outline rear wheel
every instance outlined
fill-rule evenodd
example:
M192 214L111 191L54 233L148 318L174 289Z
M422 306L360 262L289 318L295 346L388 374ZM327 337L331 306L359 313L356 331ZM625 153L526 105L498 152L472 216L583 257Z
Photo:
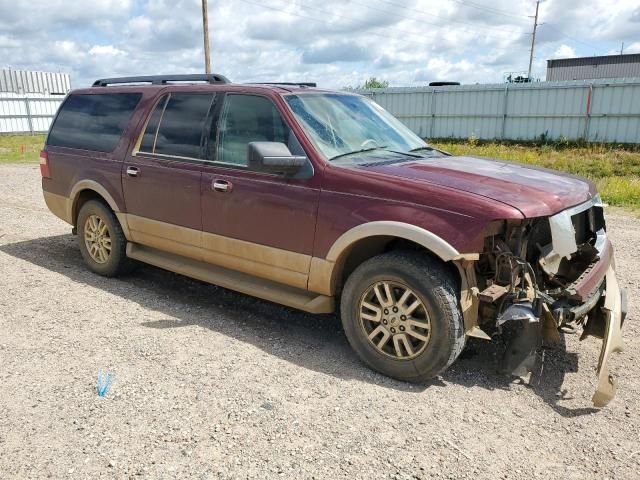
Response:
M375 370L397 379L416 382L424 381L437 375L453 363L463 349L465 341L462 316L456 294L455 284L450 273L439 263L420 252L398 251L380 255L365 262L352 273L345 284L341 301L341 316L346 335L351 345L365 363Z
M81 253L86 264L92 271L104 276L111 277L130 271L132 267L132 261L126 257L126 239L119 223L114 213L103 203L97 200L89 200L81 208L77 218L78 240Z

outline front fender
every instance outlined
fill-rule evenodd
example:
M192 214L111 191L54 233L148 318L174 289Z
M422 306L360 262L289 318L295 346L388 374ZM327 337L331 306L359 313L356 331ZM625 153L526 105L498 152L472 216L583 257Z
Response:
M444 261L450 261L459 255L458 250L440 236L423 228L403 222L393 221L375 221L365 223L352 228L340 236L334 243L327 254L326 259L331 262L337 262L344 253L348 251L353 244L362 239L377 236L389 236L409 240L421 245L438 256Z

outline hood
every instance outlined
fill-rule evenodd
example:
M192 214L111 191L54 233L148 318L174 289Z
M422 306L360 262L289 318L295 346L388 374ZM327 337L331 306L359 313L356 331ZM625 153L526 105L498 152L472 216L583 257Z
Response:
M504 203L521 211L525 217L533 217L551 215L564 209L588 201L596 192L592 184L587 180L571 175L547 169L520 164L475 157L449 156L442 156L389 164L369 164L365 169L383 174L422 181L463 191L489 198Z

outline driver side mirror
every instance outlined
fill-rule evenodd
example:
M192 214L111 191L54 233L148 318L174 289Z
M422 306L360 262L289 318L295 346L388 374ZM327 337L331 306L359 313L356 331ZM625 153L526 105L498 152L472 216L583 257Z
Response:
M288 176L292 176L299 172L307 163L308 160L306 156L293 156L289 149L284 143L276 142L250 142L248 145L248 164L250 169L269 173L282 174Z

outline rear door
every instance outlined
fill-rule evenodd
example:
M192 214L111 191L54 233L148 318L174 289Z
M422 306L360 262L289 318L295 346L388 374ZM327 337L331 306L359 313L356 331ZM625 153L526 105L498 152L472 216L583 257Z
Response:
M299 142L272 99L266 96L244 93L227 93L218 108L219 112L209 137L209 161L203 167L202 194L203 254L206 261L300 288L306 288L312 252L319 195L319 186L309 162L306 178L293 178L250 170L247 161L248 142L265 141L286 143L294 155L306 155Z
M160 97L147 121L144 131L132 153L125 159L122 174L123 189L127 211L127 220L133 241L178 254L199 258L200 236L202 227L201 214L200 187L203 152L203 133L215 96L213 92L171 92Z

